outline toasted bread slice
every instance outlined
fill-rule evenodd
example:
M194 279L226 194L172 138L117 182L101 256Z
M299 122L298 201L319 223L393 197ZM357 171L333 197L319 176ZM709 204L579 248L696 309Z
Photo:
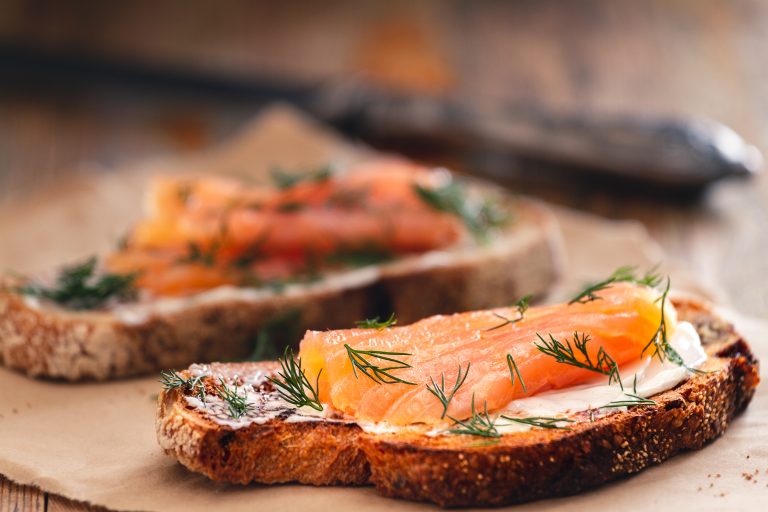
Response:
M433 314L483 308L511 303L525 293L542 295L556 279L561 263L560 233L554 216L544 207L525 199L507 198L515 219L487 245L464 246L402 258L389 263L329 275L314 283L290 285L282 291L239 288L220 288L186 298L158 299L152 302L129 304L102 311L73 311L21 296L14 291L14 280L8 280L0 290L0 362L35 377L63 378L69 380L114 378L155 372L165 368L184 367L196 361L243 359L251 353L258 333L277 319L290 317L297 336L305 330L350 327L355 321L395 311L403 324Z
M659 463L684 450L698 449L722 434L734 417L748 405L758 383L758 364L745 341L727 324L699 303L675 301L680 319L694 324L710 357L702 370L674 388L653 397L657 404L617 411L572 424L569 430L538 429L505 435L491 444L482 438L463 436L429 436L417 428L393 432L366 430L344 418L318 418L289 409L271 409L268 403L251 411L234 425L214 421L198 408L191 406L189 392L177 387L159 395L156 428L160 446L190 470L204 474L213 480L243 484L293 482L317 485L374 485L384 495L452 506L502 505L579 492ZM213 375L257 384L256 390L266 394L273 389L263 377L275 373L276 363L212 364L204 369ZM223 410L215 413L224 421L231 417ZM202 369L197 365L183 375L190 376Z

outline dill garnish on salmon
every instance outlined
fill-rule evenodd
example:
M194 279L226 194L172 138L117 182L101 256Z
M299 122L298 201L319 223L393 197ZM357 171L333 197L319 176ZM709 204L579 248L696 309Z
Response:
M461 421L476 416L479 406L484 414L502 410L514 400L597 380L623 391L619 368L651 357L643 351L659 331L674 332L677 322L674 308L655 287L617 279L594 293L594 300L547 306L522 308L520 303L511 307L430 317L407 326L378 329L356 329L329 331L309 331L301 343L300 355L310 380L322 370L318 392L321 401L359 420L404 425L419 423L439 423L447 417ZM388 379L359 378L349 353L351 349L356 353L395 354L377 362L387 370ZM516 320L500 323L499 318Z

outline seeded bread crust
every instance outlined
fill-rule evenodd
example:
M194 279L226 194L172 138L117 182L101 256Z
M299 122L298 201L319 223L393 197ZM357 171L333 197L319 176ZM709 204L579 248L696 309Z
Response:
M698 449L722 434L734 417L746 408L758 385L758 364L746 342L726 323L697 302L676 302L680 319L694 323L710 357L704 370L673 389L654 396L657 405L599 416L592 422L575 423L571 430L534 429L528 432L504 435L497 443L468 436L429 437L415 433L369 434L353 423L324 421L291 423L278 419L237 429L222 426L204 417L198 410L187 405L182 393L176 390L160 393L156 426L160 446L183 465L214 480L243 484L260 483L298 482L315 485L372 484L385 496L433 502L446 507L503 505L575 493L639 471L686 450ZM241 374L274 369L274 363L244 363L231 367Z
M213 303L190 305L173 312L156 312L140 323L129 324L122 322L111 312L78 312L47 305L33 307L22 297L0 285L0 363L35 377L59 378L73 381L87 379L101 380L156 372L162 369L184 367L196 361L243 359L250 354L259 331L276 319L293 315L296 336L308 329L343 328L353 326L355 321L395 311L400 323L408 323L429 315L490 307L510 303L526 293L544 294L557 278L561 265L561 244L558 226L552 214L534 201L510 198L516 221L488 246L457 249L414 257L380 266L380 275L375 282L349 286L330 286L320 290L309 286L299 293L275 293L261 299L245 300L223 300Z

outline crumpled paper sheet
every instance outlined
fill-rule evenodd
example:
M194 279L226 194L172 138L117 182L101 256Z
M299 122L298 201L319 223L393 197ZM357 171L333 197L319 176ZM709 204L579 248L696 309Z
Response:
M371 488L320 488L296 485L264 486L233 486L214 483L181 467L159 449L154 432L155 398L160 386L154 377L106 383L71 384L33 380L0 368L0 472L16 482L35 485L50 492L114 509L171 511L336 510L425 510L433 506L382 498ZM35 272L109 247L137 214L141 191L149 175L158 172L210 171L252 175L262 173L269 165L302 166L331 160L350 161L365 156L365 150L346 144L289 109L281 107L268 110L230 144L194 158L150 162L122 172L74 182L26 200L0 206L0 267ZM518 506L514 510L634 510L675 511L684 510L713 511L754 509L768 496L768 398L760 390L746 413L735 420L724 436L703 450L684 454L634 476L576 496L541 501ZM638 264L642 269L665 260L664 254L637 222L613 222L557 208L569 257L565 277L553 296L562 296L587 280L604 276L622 264ZM764 362L768 359L768 322L727 312ZM676 286L702 297L713 292L701 288L678 267L668 264L662 268L670 273Z

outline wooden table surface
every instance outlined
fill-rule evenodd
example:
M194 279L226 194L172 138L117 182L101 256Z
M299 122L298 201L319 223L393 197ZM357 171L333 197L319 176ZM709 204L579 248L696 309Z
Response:
M256 71L313 80L363 69L385 82L418 89L459 91L480 102L531 101L568 110L676 115L707 115L730 125L768 153L768 2L678 0L586 2L422 2L416 9L411 2L350 2L297 5L244 3L217 15L217 23L200 25L208 14L203 1L136 2L120 4L80 1L65 9L55 2L10 1L0 14L0 37L84 51L96 47L103 53L247 74ZM258 111L258 104L123 87L106 89L37 86L13 87L0 83L0 197L21 194L52 178L85 166L111 168L142 157L186 153L217 144ZM768 317L768 179L764 176L747 182L724 183L712 188L700 202L685 204L638 197L619 197L589 187L535 187L525 190L555 202L614 218L641 220L671 256L685 263L703 282L721 288L724 301L749 314ZM92 510L86 506L25 486L18 486L0 477L0 510ZM137 14L151 12L151 19Z

